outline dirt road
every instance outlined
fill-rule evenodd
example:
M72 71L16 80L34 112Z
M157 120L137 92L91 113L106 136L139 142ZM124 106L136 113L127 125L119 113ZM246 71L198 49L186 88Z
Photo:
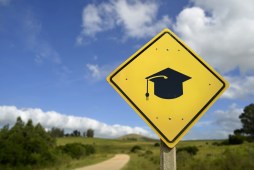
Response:
M125 166L123 165L126 165L130 158L129 155L125 154L118 154L116 155L112 158L103 162L97 164L84 167L76 169L74 170L119 170Z

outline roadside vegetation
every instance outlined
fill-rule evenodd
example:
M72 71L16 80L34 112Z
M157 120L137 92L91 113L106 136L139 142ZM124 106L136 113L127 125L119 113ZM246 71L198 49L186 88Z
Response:
M234 130L234 134L229 135L228 139L224 140L190 141L182 141L176 146L177 150L177 170L215 170L226 170L224 169L233 170L237 170L241 169L245 170L254 169L254 161L253 163L254 154L254 104L250 104L244 108L244 110L239 117L242 124L242 128ZM133 170L144 169L148 170L159 169L159 148L157 147L160 143L154 143L153 146L155 147L144 145L146 146L136 144L130 149L131 156L131 160L128 164L123 170Z
M122 153L129 154L131 159L122 170L138 170L142 169L149 170L156 170L160 169L160 141L134 134L124 136L118 139L106 139L94 138L94 131L91 129L82 132L75 130L67 135L64 130L54 127L48 132L39 124L34 125L31 119L25 124L19 116L16 122L12 127L4 126L0 129L0 170L60 170L68 170L97 163L112 158L115 154ZM243 126L241 129L236 129L233 134L229 136L227 140L210 140L182 141L178 143L176 147L177 151L177 170L223 170L227 169L232 170L237 170L241 169L245 170L254 169L254 125L254 103L245 108L243 113L239 116Z
M62 146L57 146L56 139L52 137L52 132L46 132L44 128L40 124L34 125L33 124L32 120L30 120L25 124L19 116L14 126L10 128L8 125L4 126L0 131L0 169L9 170L22 169L27 170L41 169L47 167L54 167L58 165L65 164L74 160L78 160L89 156L95 153L95 149L93 145L86 145L79 143L72 143Z

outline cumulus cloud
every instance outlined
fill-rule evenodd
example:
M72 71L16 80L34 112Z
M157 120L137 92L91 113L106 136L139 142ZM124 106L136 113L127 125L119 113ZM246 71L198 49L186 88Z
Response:
M85 41L85 37L94 37L98 33L106 31L118 27L122 28L125 38L143 38L152 36L171 24L170 18L166 15L159 19L157 17L159 4L153 0L146 0L142 2L135 0L131 1L127 0L111 0L111 1L98 4L90 4L84 7L82 17L82 30L81 34L77 38L77 43L81 44Z
M221 110L218 110L214 112L215 120L211 123L214 125L217 127L218 127L223 131L229 134L233 132L233 130L237 129L241 127L241 123L239 117L239 116L243 111L243 109L242 108L238 108L236 104L232 104L229 108L229 109L225 111Z
M79 130L82 131L86 130L91 127L95 132L95 137L102 137L113 138L132 133L144 135L150 137L155 137L154 133L152 133L140 127L133 127L115 124L116 125L109 125L105 123L92 119L84 117L80 117L67 115L62 114L55 111L44 111L38 108L22 108L20 109L14 106L0 106L0 125L8 124L13 125L15 122L17 117L20 116L25 122L29 119L32 119L35 124L40 123L47 129L54 127L65 129L67 131Z
M236 104L233 104L229 106L228 110L217 110L211 114L213 117L209 120L199 121L193 128L190 132L190 133L186 135L185 139L223 139L227 138L229 134L232 134L235 129L238 129L242 127L239 117L239 115L243 112L243 108L238 108Z
M82 17L82 22L83 32L85 35L94 36L96 33L110 29L115 25L115 22L113 18L112 17L114 11L113 6L112 4L108 3L103 3L97 6L93 4L90 4L86 6L83 10Z
M240 99L244 98L253 97L254 95L254 89L253 91L254 83L254 76L243 76L245 77L237 76L225 76L226 79L230 82L230 86L228 90L222 95L223 98L232 99Z
M183 9L177 17L176 23L174 25L174 29L179 36L188 44L204 58L215 67L224 73L239 68L242 73L250 72L254 70L254 46L253 48L254 39L249 36L254 34L254 15L253 11L254 5L254 1L250 0L243 1L244 3L238 0L225 0L221 1L207 0L192 0L195 6Z
M82 131L86 130L89 128L95 129L95 136L100 137L113 138L128 134L134 133L143 135L154 138L158 138L154 133L150 131L140 127L133 127L116 124L114 125L109 125L105 123L92 119L86 117L82 117L67 115L62 114L55 111L44 111L38 108L18 108L14 106L0 106L0 126L7 124L13 125L15 122L17 117L20 116L25 122L29 119L32 119L35 124L40 122L46 129L50 129L54 127L65 129L66 132L70 132L76 129ZM236 104L232 104L227 110L218 110L212 113L213 118L209 120L199 121L192 129L184 138L189 140L192 139L220 139L227 138L229 134L232 134L234 129L237 129L241 127L241 123L239 117L239 115L243 112L243 108L238 108Z
M111 72L112 68L112 67L106 65L100 66L97 64L92 64L88 63L87 65L86 63L86 67L88 70L88 72L85 78L90 80L97 81L107 78L105 77Z

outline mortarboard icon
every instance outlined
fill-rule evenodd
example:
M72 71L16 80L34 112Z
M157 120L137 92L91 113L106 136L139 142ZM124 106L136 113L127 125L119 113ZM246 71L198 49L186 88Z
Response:
M145 78L146 80L147 78L147 91L145 95L148 100L149 95L148 88L148 81L150 81L154 82L154 94L158 97L165 99L173 99L179 97L183 94L183 82L188 80L192 78L172 69L168 68L165 69L160 71L156 73Z

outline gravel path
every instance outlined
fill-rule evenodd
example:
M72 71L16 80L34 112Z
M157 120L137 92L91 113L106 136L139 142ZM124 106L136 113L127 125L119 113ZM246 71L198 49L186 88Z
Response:
M97 164L92 165L80 168L74 169L77 170L121 170L124 166L125 165L127 164L130 158L129 155L125 154L118 154L116 155L112 158L110 159Z

